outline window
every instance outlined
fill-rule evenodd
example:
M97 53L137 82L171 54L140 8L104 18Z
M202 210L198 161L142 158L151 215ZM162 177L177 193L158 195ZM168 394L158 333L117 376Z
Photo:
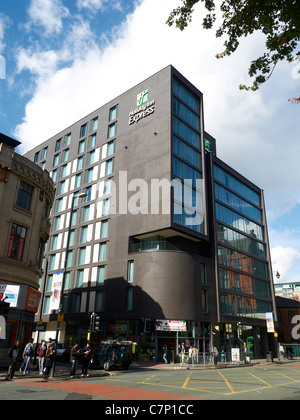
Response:
M75 183L74 188L80 188L82 180L82 173L80 173L76 175L75 179Z
M107 216L109 215L110 207L110 200L109 198L104 200L103 201L102 214L102 218L103 216Z
M112 121L116 119L117 117L117 106L115 106L111 108L109 112L109 121Z
M71 312L78 313L80 312L81 302L81 293L76 293L72 295L72 303Z
M49 275L47 279L46 288L46 292L50 292L52 291L53 279L53 275Z
M18 192L17 200L16 204L17 206L29 211L30 209L32 195L33 191L33 187L22 181L20 181L20 184Z
M76 279L76 283L75 287L78 288L79 288L83 287L84 271L85 270L78 270L77 273Z
M69 251L67 257L67 268L68 268L72 267L73 257L73 251Z
M105 176L111 175L113 171L113 159L110 159L106 161L105 174Z
M131 287L127 289L126 300L126 310L132 310L133 306L133 288Z
M87 132L87 124L85 124L81 126L80 133L80 137L82 137L86 136Z
M98 117L94 118L92 121L91 119L90 126L90 132L95 131L98 129Z
M100 237L101 239L104 238L108 237L108 231L109 221L107 220L105 220L101 222L101 228Z
M87 156L87 160L86 165L90 165L94 163L95 159L95 152L93 149L93 151L88 153Z
M115 136L116 134L116 123L112 123L114 124L109 125L108 130L108 139L109 139Z
M95 147L96 145L96 138L97 138L96 134L94 134L90 136L88 142L88 147L91 148Z
M86 250L85 246L84 248L80 248L79 250L78 259L78 265L82 265L85 264Z
M200 269L200 275L201 281L201 285L206 285L206 275L205 264L201 264Z
M69 149L65 149L63 152L62 157L62 162L65 162L69 160Z
M80 239L80 243L85 243L87 242L88 226L83 226L81 229Z
M127 278L128 282L133 282L134 280L134 261L132 260L133 261L128 261L128 263Z
M55 151L59 151L61 148L61 140L63 139L58 139L56 142Z
M58 154L54 156L53 163L53 167L54 167L58 166L59 162L59 154Z
M34 158L34 163L38 163L40 156L40 151L38 152L36 152Z
M82 170L84 161L84 157L82 156L78 158L77 163L76 171Z
M90 220L89 219L90 206L87 206L83 208L82 211L82 222L86 222Z
M108 157L114 154L115 150L115 142L114 140L110 142L109 142L107 146L107 157Z
M71 133L67 134L64 138L64 147L66 147L70 145L71 141Z
M101 243L99 249L98 261L105 261L107 257L107 243Z
M86 139L83 140L79 142L78 150L78 154L80 154L84 152L85 150Z
M96 283L97 285L101 285L104 284L105 280L106 271L106 267L104 266L100 266L98 267L97 268L97 274Z
M48 151L48 147L45 147L42 152L42 159L46 159L47 157Z
M22 261L23 254L25 243L26 236L27 232L27 229L21 226L14 224L13 223L7 251L7 258L14 259L12 260Z
M67 169L68 165L66 164L64 165L60 168L60 178L63 178L67 176Z
M95 311L98 312L103 312L105 308L104 303L105 305L105 292L103 291L99 291L96 293L95 306Z

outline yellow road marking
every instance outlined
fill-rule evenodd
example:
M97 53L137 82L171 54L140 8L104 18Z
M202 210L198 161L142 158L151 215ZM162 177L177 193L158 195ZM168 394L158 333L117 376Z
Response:
M218 371L219 374L223 379L228 387L231 391L233 393L235 392L233 388L229 382L222 373Z
M185 381L182 387L184 389L186 389L188 383L192 374L191 372L190 374Z
M251 373L248 372L248 374L256 379L257 379L268 386L268 387L272 387L272 385L271 385L267 382Z
M277 372L273 370L270 370L270 372L275 373L278 375L282 376L286 378L295 382L299 382L299 380L295 380L295 379L281 373Z

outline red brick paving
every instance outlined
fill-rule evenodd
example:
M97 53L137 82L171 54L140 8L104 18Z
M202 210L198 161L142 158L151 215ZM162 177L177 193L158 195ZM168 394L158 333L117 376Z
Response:
M74 393L83 394L100 397L113 400L203 400L199 398L164 392L148 390L132 388L133 387L126 387L102 384L98 384L85 382L69 381L71 382L57 382L53 383L49 382L45 383L37 382L25 385L66 391Z

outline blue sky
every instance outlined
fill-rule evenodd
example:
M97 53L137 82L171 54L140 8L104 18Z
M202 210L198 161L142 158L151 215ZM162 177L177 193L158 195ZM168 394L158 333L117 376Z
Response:
M6 79L0 81L0 131L23 142L18 153L23 153L47 139L164 67L171 63L204 93L205 129L217 139L218 156L227 163L263 189L265 194L273 266L273 270L281 272L281 282L300 281L300 175L299 164L300 148L299 119L300 105L293 105L287 100L299 94L300 62L282 63L278 65L269 81L256 92L239 91L238 86L242 83L251 84L247 73L250 61L256 58L264 52L264 35L259 33L242 40L236 54L221 60L216 60L215 55L223 51L223 39L215 39L215 30L206 31L201 28L202 5L196 6L192 22L184 32L168 27L165 23L171 10L180 4L180 0L11 0L2 2L0 12L0 54L6 59Z

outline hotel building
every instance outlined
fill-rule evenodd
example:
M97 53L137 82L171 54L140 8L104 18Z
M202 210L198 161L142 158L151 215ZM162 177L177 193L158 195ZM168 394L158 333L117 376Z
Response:
M63 298L64 321L61 325L60 341L72 342L86 339L92 312L97 313L101 319L101 331L92 336L92 340L120 338L140 342L142 351L151 349L157 360L161 360L162 346L167 343L173 360L182 341L188 346L196 344L201 352L216 347L227 350L243 341L248 344L253 357L262 357L273 347L273 335L266 332L266 312L273 312L276 317L270 256L263 191L219 159L216 150L216 140L204 130L203 94L173 67L168 66L27 153L25 156L49 171L57 187L55 201L51 215L51 237L47 247L44 274L40 290L44 293L43 305L36 319L43 323L39 337L55 337L57 311L53 310L53 289L57 279L65 271Z

